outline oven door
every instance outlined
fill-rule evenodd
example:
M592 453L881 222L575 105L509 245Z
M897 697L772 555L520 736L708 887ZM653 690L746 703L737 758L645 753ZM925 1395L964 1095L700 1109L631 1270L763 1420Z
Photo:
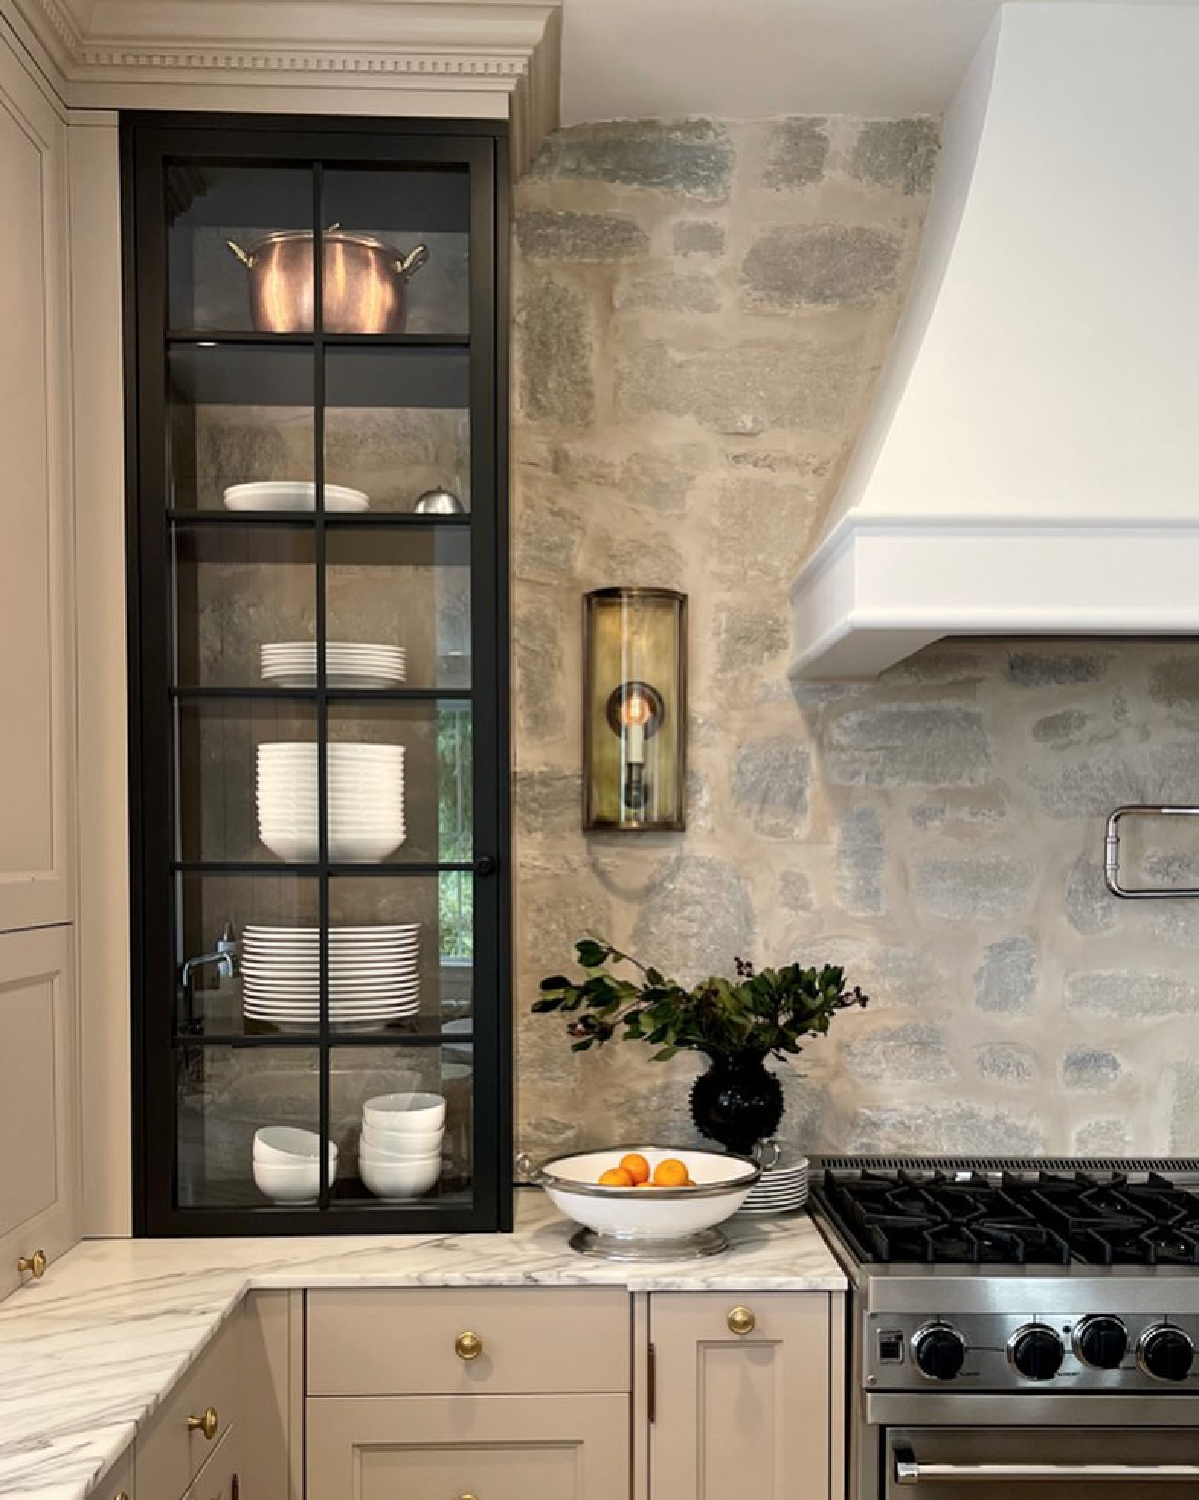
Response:
M1182 1428L978 1428L888 1428L880 1451L886 1471L882 1493L890 1500L921 1494L925 1500L1035 1500L1096 1500L1123 1485L1126 1497L1162 1497L1170 1493L1199 1497L1199 1431Z

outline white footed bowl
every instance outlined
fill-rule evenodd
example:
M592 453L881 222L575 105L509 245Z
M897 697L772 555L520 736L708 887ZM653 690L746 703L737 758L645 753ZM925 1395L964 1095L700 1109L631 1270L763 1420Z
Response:
M319 1160L320 1137L317 1132L290 1126L269 1126L258 1129L254 1135L253 1154L255 1160L286 1166L294 1166L309 1163L315 1164ZM338 1148L335 1142L329 1142L327 1148L330 1179L335 1174L338 1157Z
M367 1099L363 1106L363 1121L373 1132L400 1135L416 1135L427 1134L444 1126L446 1106L444 1095L428 1092L399 1092Z
M291 1165L275 1161L266 1161L256 1156L252 1162L253 1179L261 1192L276 1203L307 1204L317 1201L320 1188L320 1163L317 1157Z
M418 1196L430 1190L439 1179L441 1168L440 1157L429 1161L394 1161L360 1156L359 1171L363 1182L372 1194L383 1199L405 1199Z
M561 1157L550 1161L532 1175L560 1212L597 1234L638 1243L683 1239L716 1226L739 1209L761 1174L753 1161L718 1153L673 1147L633 1145ZM624 1155L634 1152L644 1155L652 1171L665 1158L672 1157L685 1163L696 1186L680 1188L601 1188L596 1180L603 1171L616 1166Z

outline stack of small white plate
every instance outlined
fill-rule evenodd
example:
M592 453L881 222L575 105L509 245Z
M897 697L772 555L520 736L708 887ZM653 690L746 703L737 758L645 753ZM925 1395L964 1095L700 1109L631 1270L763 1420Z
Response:
M778 1215L796 1211L807 1203L809 1159L803 1157L793 1158L783 1155L772 1167L764 1167L759 1180L751 1190L739 1212L746 1215L761 1216Z
M404 683L406 676L406 653L403 648L386 644L362 643L343 643L328 641L325 647L326 685L333 688L387 688ZM263 644L260 650L262 680L273 685L296 688L316 687L316 642L282 642Z
M370 1031L417 1015L420 1003L419 956L419 924L332 927L329 932L329 1026L339 1030ZM242 1006L247 1020L269 1023L283 1030L312 1030L320 1024L320 945L318 928L246 926L241 939Z
M379 861L394 852L405 841L404 784L404 749L403 745L339 743L327 745L328 857L332 862ZM278 742L259 745L257 755L257 804L259 835L265 846L285 861L306 863L317 859L319 854L317 745L309 742Z
M294 480L244 483L226 488L223 494L224 507L232 511L297 511L310 512L315 509L316 485L311 481ZM361 512L369 509L369 497L362 491L327 483L324 487L324 509L329 512Z

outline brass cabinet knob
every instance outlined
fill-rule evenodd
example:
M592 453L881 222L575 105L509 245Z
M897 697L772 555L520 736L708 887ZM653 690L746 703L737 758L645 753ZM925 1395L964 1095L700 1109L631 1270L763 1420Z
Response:
M129 1500L128 1492L122 1490L113 1497L113 1500Z
M463 1332L456 1338L454 1346L455 1352L460 1359L467 1362L474 1361L482 1355L484 1347L482 1339L475 1333L469 1330Z
M477 1500L477 1497L473 1493L465 1492L458 1497L458 1500Z
M187 1429L189 1433L199 1431L207 1441L213 1441L218 1431L219 1419L217 1409L211 1406L205 1410L202 1416L189 1415L187 1419Z
M753 1312L747 1307L738 1305L730 1310L726 1320L729 1330L735 1335L744 1336L752 1332L756 1326L756 1318Z
M45 1251L39 1248L30 1256L20 1257L17 1262L18 1274L30 1273L34 1279L40 1279L45 1273L48 1263Z

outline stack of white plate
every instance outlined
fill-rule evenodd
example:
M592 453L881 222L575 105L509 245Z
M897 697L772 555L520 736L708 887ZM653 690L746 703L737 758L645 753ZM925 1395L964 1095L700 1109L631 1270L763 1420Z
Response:
M315 509L316 485L311 481L294 480L245 483L226 488L223 494L224 507L233 511L299 511L310 512ZM326 484L324 488L324 509L330 512L361 512L369 509L369 498L365 493L348 487Z
M329 1026L339 1030L368 1031L417 1015L420 1003L419 958L419 924L331 927L328 938ZM312 1030L320 1024L320 929L246 926L241 939L242 1006L247 1020L269 1023L283 1030Z
M757 1184L753 1187L739 1212L746 1215L763 1216L783 1214L798 1210L807 1202L809 1160L804 1157L795 1158L784 1155L773 1166L764 1168Z
M327 745L328 856L331 861L379 861L394 852L405 841L404 786L404 746L381 744L335 743ZM259 836L267 848L287 862L313 862L319 854L317 745L307 742L279 742L259 745L257 755L257 805Z
M404 683L406 676L406 653L403 648L386 644L362 643L343 643L328 641L325 647L326 685L333 688L386 688ZM281 642L264 644L261 648L261 677L264 682L284 687L309 688L316 686L316 642Z

